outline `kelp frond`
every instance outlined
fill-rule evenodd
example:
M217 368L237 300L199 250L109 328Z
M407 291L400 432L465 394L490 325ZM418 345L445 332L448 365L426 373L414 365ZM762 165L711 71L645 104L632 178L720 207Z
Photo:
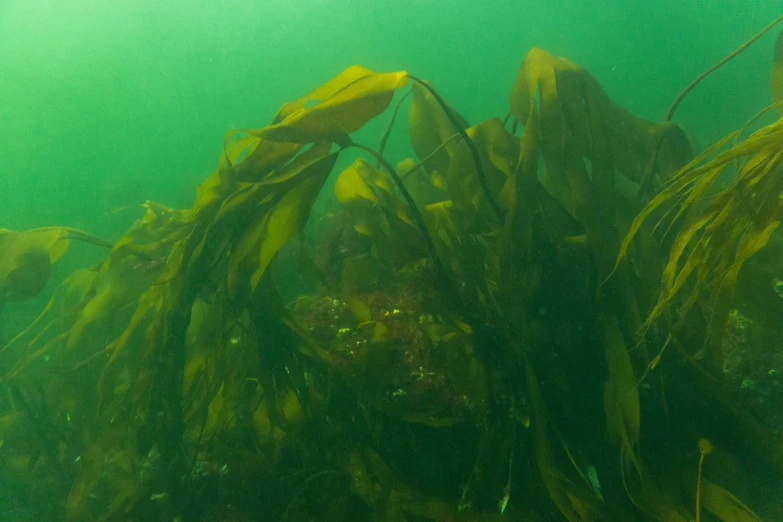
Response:
M665 230L676 230L668 260L663 271L662 290L657 303L647 320L645 328L661 317L667 317L673 332L682 327L686 318L703 294L709 294L711 333L705 341L714 362L721 368L720 338L742 264L765 246L783 218L783 119L757 131L741 142L725 151L725 146L740 135L740 131L730 134L705 151L671 178L635 219L621 246L618 262L623 258L641 226L659 209L666 208L665 222L659 220L655 227ZM724 173L729 171L739 164L735 180L726 187L719 188Z

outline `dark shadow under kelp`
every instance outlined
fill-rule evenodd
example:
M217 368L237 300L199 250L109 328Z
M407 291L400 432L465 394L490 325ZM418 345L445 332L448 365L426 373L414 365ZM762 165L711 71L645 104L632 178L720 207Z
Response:
M742 289L769 286L782 265L769 251L782 213L780 121L725 149L728 138L695 158L680 126L638 119L612 102L589 73L569 61L535 48L528 53L510 92L510 117L470 125L427 83L404 72L378 73L354 65L312 92L282 106L269 126L227 133L218 169L201 184L193 208L179 211L147 202L144 215L95 267L70 274L37 321L1 349L2 386L10 391L0 421L1 480L25 485L32 498L47 498L46 516L71 520L323 520L356 521L627 520L759 520L775 514L774 488L783 475L781 428L747 409L722 356L728 350L740 369L747 344L764 336L737 333L740 312L768 332L781 322L783 309L757 305L761 293ZM39 292L46 280L35 278L62 254L64 239L80 232L48 228L35 242L2 249L2 299ZM409 140L418 159L392 165L384 157L386 133L379 150L354 142L350 135L386 111L406 86L410 92L393 110L389 131L407 106ZM334 195L338 209L318 234L306 234L310 213L341 155L361 156L335 176ZM710 184L732 161L739 165L736 183L720 192ZM773 83L779 101L782 54L779 43ZM772 373L765 394L780 393Z

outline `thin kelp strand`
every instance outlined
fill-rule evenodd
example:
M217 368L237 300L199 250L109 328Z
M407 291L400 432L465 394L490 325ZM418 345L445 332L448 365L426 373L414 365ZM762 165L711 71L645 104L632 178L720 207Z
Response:
M418 170L426 164L430 160L441 150L449 143L454 139L462 135L459 133L455 133L444 141L429 154L425 158L420 161L413 167L402 175L400 176L403 180L407 178L410 174Z
M674 220L670 218L671 214L677 211L688 194L686 190L683 193L676 195L676 199L668 205L668 208L663 215L653 226L651 230L652 234L656 234L661 226L665 224L667 225L661 236L662 239L667 237L673 225Z
M503 126L505 127L507 124L512 115L512 112L509 110L505 116L502 121Z
M734 144L736 146L741 138L742 133L749 127L757 122L761 118L766 115L770 110L783 108L783 100L771 104L757 113L744 124L736 133ZM748 137L751 137L759 133L766 134L774 131L783 125L783 120L778 119L778 121L767 127L760 128Z
M678 96L673 102L669 108L663 121L670 121L681 102L696 86L710 74L745 50L757 40L781 21L783 16L779 16L775 20L738 48L724 58L719 62L703 73L689 84Z
M716 154L731 140L736 137L737 132L730 133L695 157L688 163L675 173L658 188L659 194L669 192L672 186L681 186L684 180L693 176L693 172L704 166L704 164L708 158L712 157Z
M398 114L403 102L407 97L411 95L413 91L411 89L402 96L398 101L396 105L391 118L380 140L379 145L378 151L380 156L383 157L388 139L390 135L392 130ZM379 160L376 166L380 167L381 164Z

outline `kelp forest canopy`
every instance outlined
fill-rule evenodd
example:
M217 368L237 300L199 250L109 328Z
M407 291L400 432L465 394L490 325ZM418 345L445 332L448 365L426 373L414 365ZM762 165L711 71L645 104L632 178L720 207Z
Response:
M267 127L227 132L217 169L200 184L193 208L180 210L147 201L143 216L113 245L80 231L61 227L0 232L0 303L7 309L43 290L51 267L74 241L108 249L100 264L69 274L35 322L6 337L0 350L0 480L8 491L48 520L89 521L405 521L598 520L733 521L776 520L783 505L783 348L778 339L783 321L783 240L777 230L783 215L783 119L749 133L739 130L695 156L680 125L642 120L611 101L593 76L568 60L536 48L527 53L512 86L508 116L470 123L427 82L404 71L381 73L353 65L311 92L282 106ZM405 125L415 157L392 165L385 150L390 134ZM772 78L774 101L783 103L783 39L778 40ZM389 123L374 143L360 141L355 132L377 117ZM315 220L315 202L329 201L334 210Z

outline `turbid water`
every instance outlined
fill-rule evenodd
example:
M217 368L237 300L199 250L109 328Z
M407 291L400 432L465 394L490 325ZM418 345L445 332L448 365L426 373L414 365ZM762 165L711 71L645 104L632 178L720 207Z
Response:
M718 149L698 161L715 168L724 187L738 176L749 184L714 199L718 188L685 166L692 157L741 127L774 100L769 86L779 25L698 85L681 103L670 125L661 123L672 101L690 82L782 14L774 2L423 0L374 1L0 0L0 503L0 520L379 520L772 520L783 506L781 450L783 370L780 239L775 231L780 210L762 195L778 190L774 110L750 126L765 133L724 164L710 163ZM730 293L718 284L748 250L754 255ZM700 275L667 287L668 278L692 269ZM630 224L650 203L649 214L638 230ZM721 201L726 214L710 214L709 201ZM652 227L663 216L671 235ZM308 100L296 100L336 77ZM686 232L703 217L694 240Z

